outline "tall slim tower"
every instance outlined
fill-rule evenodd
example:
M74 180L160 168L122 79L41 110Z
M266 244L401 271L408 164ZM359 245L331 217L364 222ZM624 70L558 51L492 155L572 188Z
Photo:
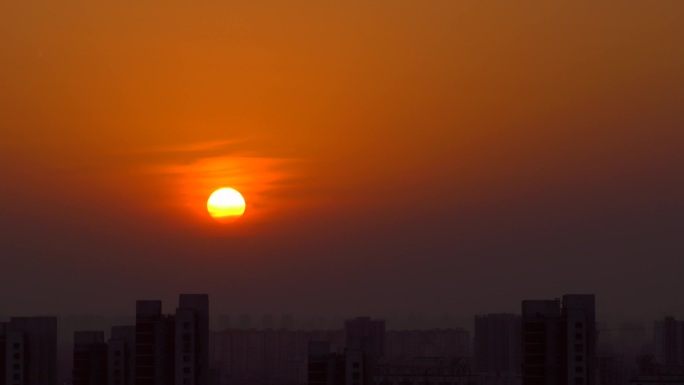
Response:
M129 326L112 326L111 333L108 343L108 385L134 385L135 381L135 335L136 329L134 325Z
M596 380L596 336L595 299L594 295L564 295L561 316L562 323L561 328L563 334L561 338L561 345L564 355L565 362L563 375L565 379L565 384L572 385L594 385Z
M135 366L135 385L168 385L173 383L174 373L174 337L175 325L173 316L166 316L161 313L162 306L161 301L137 301L136 306Z
M209 332L209 307L208 294L181 294L179 300L179 306L176 312L175 321L175 384L179 385L183 384L208 385L209 365L209 348L208 344Z

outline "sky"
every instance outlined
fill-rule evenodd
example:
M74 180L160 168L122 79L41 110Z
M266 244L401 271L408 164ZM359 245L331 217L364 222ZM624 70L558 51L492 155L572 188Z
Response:
M106 2L33 0L0 3L0 314L132 314L135 299L162 299L171 312L179 293L209 293L213 313L273 313L359 315L519 312L522 299L551 299L567 293L596 293L600 319L651 319L669 314L682 316L684 152L684 2L619 0L594 3L523 1L348 1L344 2L274 1L170 1ZM234 223L217 223L206 212L207 196L220 187L236 187L248 202L244 216Z

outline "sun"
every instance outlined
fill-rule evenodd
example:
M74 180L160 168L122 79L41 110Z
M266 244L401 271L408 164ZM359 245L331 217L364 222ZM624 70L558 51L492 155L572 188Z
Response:
M246 205L243 197L236 189L225 187L217 190L212 193L207 202L207 209L210 215L215 219L221 221L228 221L239 218L244 214Z

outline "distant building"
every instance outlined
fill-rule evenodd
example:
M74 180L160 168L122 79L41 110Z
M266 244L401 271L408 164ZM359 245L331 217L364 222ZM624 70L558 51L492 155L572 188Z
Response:
M108 357L107 345L104 341L104 332L100 331L76 331L74 335L73 368L72 385L103 385L107 383L107 373Z
M523 332L522 340L523 348L523 385L594 385L596 380L596 357L595 304L594 295L565 295L562 300L527 300L522 302Z
M596 385L622 385L626 383L627 376L625 370L625 363L620 355L605 354L597 356L596 360L597 366L596 370L597 372L597 380Z
M468 362L463 359L459 360L445 360L438 358L416 358L400 364L399 363L381 364L377 366L375 375L373 375L371 384L376 385L418 385L433 384L440 385L444 384L455 385L482 385L482 376L471 373Z
M290 330L294 330L294 320L292 315L288 314L285 314L281 316L280 327L282 329Z
M455 360L470 356L470 332L459 328L451 328L449 329L407 330L393 330L385 332L385 352L384 357L386 361L393 363L402 362L417 358L432 357L436 357L448 360Z
M265 329L275 329L275 325L274 318L272 315L268 314L263 316L262 323L262 328Z
M654 330L655 358L658 363L668 371L680 371L684 375L684 321L678 321L672 316L654 322Z
M233 385L279 385L302 384L307 382L308 374L307 364L309 341L327 342L330 346L330 351L334 353L341 353L345 344L345 333L343 329L332 330L295 331L283 329L275 330L256 330L228 329L220 332L211 332L210 343L210 362L219 369L221 382Z
M242 329L250 329L252 328L252 324L251 315L249 314L243 314L239 316L238 325L238 327Z
M0 358L5 358L0 364L3 374L0 378L0 385L56 385L57 379L57 317L11 317L10 322L0 323Z

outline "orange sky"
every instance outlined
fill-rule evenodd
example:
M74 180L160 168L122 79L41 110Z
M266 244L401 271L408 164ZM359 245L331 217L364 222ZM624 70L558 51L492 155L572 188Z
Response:
M6 215L0 229L11 229L4 257L29 255L50 266L56 259L47 253L56 241L90 231L97 240L90 248L67 242L62 247L63 274L69 277L82 254L97 251L99 242L115 245L120 255L137 249L139 234L149 232L148 264L159 268L165 251L154 247L164 239L183 239L188 250L204 245L208 261L184 286L217 293L224 289L218 276L203 287L201 269L233 268L210 243L237 237L255 258L282 267L278 254L287 248L307 263L334 247L351 260L363 249L378 266L395 254L415 250L402 264L421 261L437 247L439 256L424 262L427 275L457 266L478 264L452 243L520 233L533 240L537 230L581 222L600 211L596 220L609 228L635 213L653 213L666 207L679 219L682 161L684 86L684 3L679 0L650 2L625 0L588 4L553 2L416 1L319 3L305 1L185 2L135 2L0 2L0 176L5 180L0 208ZM241 226L219 227L204 212L207 195L226 184L244 193L249 206ZM126 276L134 264L124 257L104 257L100 262L114 270L112 283ZM131 296L149 292L172 296L177 286L158 277L162 290L142 283L131 289ZM287 278L264 273L256 262L241 262L256 282L286 282ZM591 279L589 289L617 298L619 292ZM179 274L184 258L179 253L165 268L170 275ZM340 269L377 268L360 262L340 262ZM34 309L15 296L7 300L16 309ZM522 252L530 265L546 257L541 254ZM40 247L26 251L18 244L33 238ZM410 292L407 286L387 284L386 292ZM370 274L358 283L365 291L372 287ZM580 288L546 283L550 291ZM512 296L534 295L532 287L513 292ZM536 274L523 268L512 280ZM667 290L676 281L665 279L661 290ZM430 297L438 288L416 291ZM509 246L489 252L506 255ZM606 275L616 260L605 262ZM303 238L308 246L291 246ZM396 268L398 277L412 272ZM79 292L76 284L64 293Z

